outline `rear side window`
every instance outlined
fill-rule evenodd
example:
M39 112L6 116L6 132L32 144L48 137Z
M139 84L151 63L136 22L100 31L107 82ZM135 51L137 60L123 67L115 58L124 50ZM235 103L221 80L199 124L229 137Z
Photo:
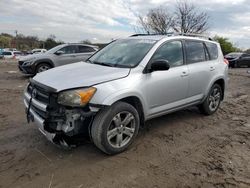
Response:
M79 52L77 53L83 53L94 52L95 51L92 47L84 46L79 45L78 48L79 48Z
M242 57L245 57L250 58L250 54L242 54L241 58Z
M200 62L206 61L205 49L204 48L203 42L195 41L186 41L185 44L186 50L186 54L187 62L188 64Z
M205 44L208 50L210 56L210 60L214 60L218 58L218 48L216 44L207 42Z

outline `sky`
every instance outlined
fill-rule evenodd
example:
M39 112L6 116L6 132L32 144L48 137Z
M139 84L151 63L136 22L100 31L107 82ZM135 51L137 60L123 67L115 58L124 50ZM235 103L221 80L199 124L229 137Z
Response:
M65 42L77 42L88 39L93 42L108 42L114 39L126 37L135 33L135 27L138 15L145 15L150 9L160 7L166 7L169 11L174 11L175 0L0 0L0 33L4 32L15 35L15 30L25 35L30 35L37 36L42 39L46 39L51 34L55 35L57 40L62 40ZM209 16L209 36L217 35L229 38L233 43L242 48L250 48L250 0L187 0L195 5L198 10L207 12Z

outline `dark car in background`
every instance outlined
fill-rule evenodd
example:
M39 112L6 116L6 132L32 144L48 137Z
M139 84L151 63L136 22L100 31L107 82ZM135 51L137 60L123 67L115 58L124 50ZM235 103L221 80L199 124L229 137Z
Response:
M227 59L229 63L229 67L235 68L240 67L250 67L250 54L246 53L237 52L233 52L228 54L225 56L225 59Z

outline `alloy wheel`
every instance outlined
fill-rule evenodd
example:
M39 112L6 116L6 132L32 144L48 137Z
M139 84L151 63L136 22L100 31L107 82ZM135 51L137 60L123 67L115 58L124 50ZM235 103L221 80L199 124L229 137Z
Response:
M209 108L211 111L215 111L218 107L220 102L221 96L220 90L216 87L215 87L210 94L208 101L209 99Z
M129 142L132 138L135 132L135 118L133 114L127 111L123 111L115 115L111 121L107 132L107 138L110 145L115 148L120 148L128 144Z

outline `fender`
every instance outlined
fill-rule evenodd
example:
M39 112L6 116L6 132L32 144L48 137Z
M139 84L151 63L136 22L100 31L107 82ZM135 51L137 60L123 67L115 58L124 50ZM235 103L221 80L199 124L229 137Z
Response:
M147 112L146 108L147 110L147 104L143 101L146 101L143 97L139 92L130 91L126 89L127 90L122 90L111 95L104 99L104 100L101 104L110 106L111 105L120 100L128 97L137 97L140 101L142 105L144 117L146 117L147 113L146 110Z
M52 60L48 58L44 58L40 59L37 59L34 63L35 68L39 63L48 63L50 66L55 67L55 66Z

